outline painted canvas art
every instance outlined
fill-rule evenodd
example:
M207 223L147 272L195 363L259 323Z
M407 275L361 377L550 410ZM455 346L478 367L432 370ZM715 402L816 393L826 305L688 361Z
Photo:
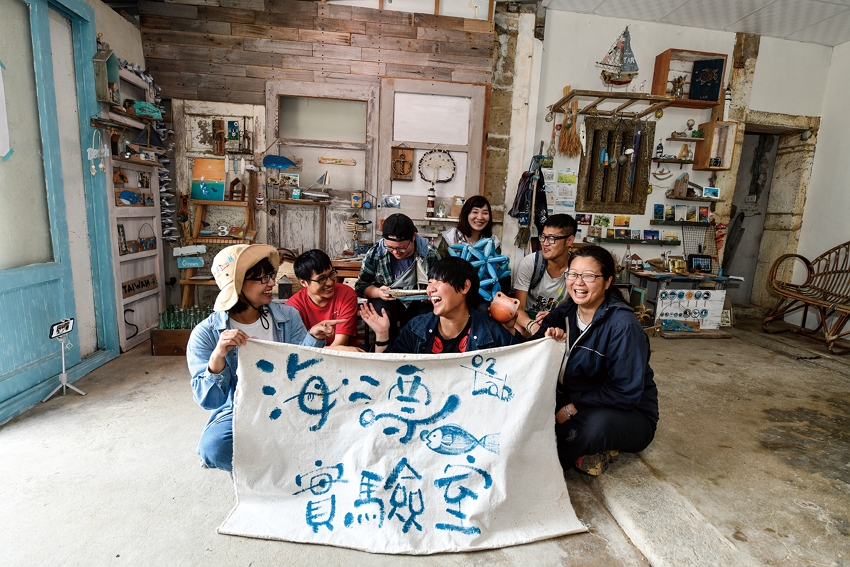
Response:
M191 200L223 201L225 192L225 161L221 159L196 158L193 165L191 188Z

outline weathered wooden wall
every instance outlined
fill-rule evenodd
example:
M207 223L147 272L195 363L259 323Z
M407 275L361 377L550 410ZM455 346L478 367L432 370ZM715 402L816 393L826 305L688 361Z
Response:
M142 1L139 6L146 63L165 98L245 103L265 105L265 84L268 79L325 82L351 82L379 85L381 76L432 79L456 82L490 83L493 72L494 25L491 21L406 13L292 0L181 0L181 3Z

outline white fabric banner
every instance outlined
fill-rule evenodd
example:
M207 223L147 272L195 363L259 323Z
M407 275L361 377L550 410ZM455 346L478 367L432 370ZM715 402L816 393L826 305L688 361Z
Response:
M564 344L547 338L523 345L458 354L436 355L389 355L340 352L252 340L239 349L239 379L234 402L234 479L238 503L218 531L226 534L348 547L372 552L422 554L496 548L586 531L573 510L557 456L554 429L555 384L564 352Z

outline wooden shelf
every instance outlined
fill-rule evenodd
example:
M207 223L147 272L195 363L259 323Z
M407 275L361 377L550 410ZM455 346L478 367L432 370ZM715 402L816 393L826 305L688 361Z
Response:
M688 160L673 158L652 158L652 162L657 163L663 163L686 164L692 164L695 162L692 160Z
M630 244L663 246L668 245L673 246L680 245L682 241L661 240L663 239L653 240L631 239L603 238L597 238L596 242L622 244Z
M665 141L673 141L692 142L696 142L703 141L706 139L703 137L696 138L686 137L669 137L665 139L667 140Z
M224 244L228 245L243 244L250 244L254 241L229 237L209 236L198 236L191 239L194 244Z
M699 129L703 130L706 138L709 142L705 144L698 144L695 149L694 156L695 164L693 170L708 171L730 170L737 131L737 122L711 121L699 125ZM710 166L710 160L714 157L720 157L722 166Z
M161 250L157 249L153 249L151 250L147 250L141 251L134 253L119 255L118 259L122 262L130 260L143 259L143 258L157 256Z
M231 201L225 200L221 201L199 200L192 200L191 203L197 205L220 206L231 206L248 207L248 201Z
M702 226L707 227L711 225L711 223L707 222L681 221L658 220L650 219L650 225L680 226L684 225L687 226Z
M325 207L330 205L330 201L319 201L304 199L268 199L269 202L274 202L279 203L296 205L317 206L323 206Z
M565 113L567 104L574 99L585 98L595 99L579 110L579 114L603 116L618 116L630 118L640 118L655 112L668 106L676 99L670 96L631 92L616 92L581 90L572 90L548 108L552 113ZM646 109L639 111L624 111L635 103L645 103L649 105ZM599 110L599 105L606 102L620 103L616 108L608 110Z
M694 62L699 61L723 59L724 63L720 79L720 87L717 100L712 101L694 100L687 98L673 98L673 102L668 106L696 109L709 109L718 105L725 95L725 90L728 61L727 55L725 54L679 49L668 49L656 57L651 91L653 95L667 95L672 76L685 76L687 85L691 85Z
M208 279L182 279L178 282L182 285L217 285L213 277Z
M112 160L117 162L156 168L162 167L161 163L150 161L142 160L124 159L113 155Z
M674 197L672 194L672 190L668 190L665 194L665 197L669 199L680 200L692 201L707 202L711 203L714 202L723 202L723 199L717 199L701 197Z

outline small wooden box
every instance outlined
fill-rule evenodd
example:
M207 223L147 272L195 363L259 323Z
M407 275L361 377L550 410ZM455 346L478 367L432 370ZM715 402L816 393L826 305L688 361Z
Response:
M190 329L164 330L156 329L151 331L151 352L152 356L185 356L187 344L191 333Z

